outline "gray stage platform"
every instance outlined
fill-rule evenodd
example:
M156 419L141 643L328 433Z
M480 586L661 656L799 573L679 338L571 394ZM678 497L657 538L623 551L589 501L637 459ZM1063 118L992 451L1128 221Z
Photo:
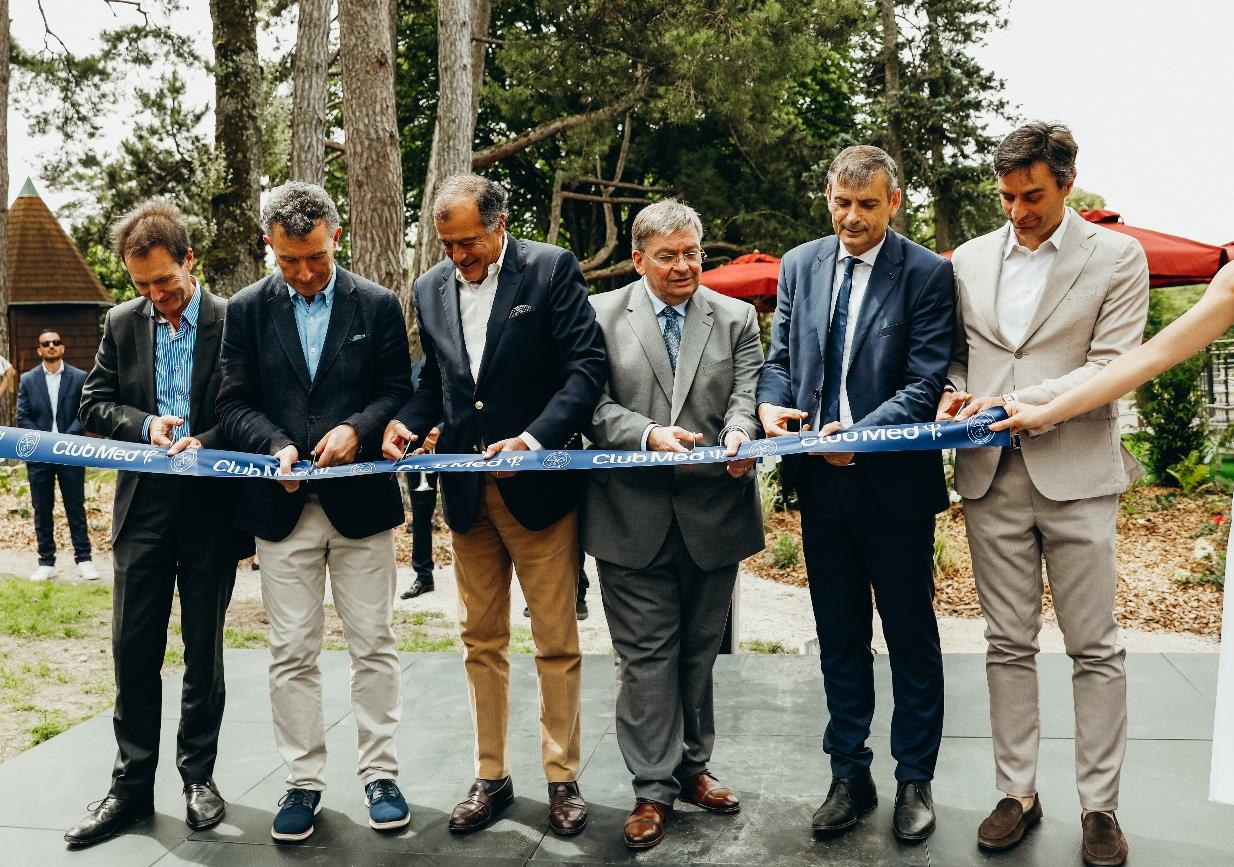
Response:
M611 657L587 657L584 665L582 790L592 808L590 826L578 837L563 840L545 832L545 785L540 767L533 658L514 656L511 743L517 802L493 828L464 838L448 834L445 818L471 782L473 750L460 655L404 655L404 717L399 736L403 789L412 807L412 824L394 836L371 832L355 772L355 729L347 699L348 661L345 652L323 653L330 782L315 835L299 847L273 846L267 829L285 777L273 745L265 675L266 651L227 652L228 706L216 779L230 803L225 823L206 833L189 833L173 759L178 679L165 682L163 757L157 792L157 815L124 836L82 851L67 851L61 835L105 790L114 753L109 714L102 715L0 766L0 865L279 865L299 862L326 865L475 865L668 863L807 865L1079 865L1079 805L1074 791L1070 661L1059 655L1042 656L1043 732L1041 786L1045 820L1016 851L994 858L976 850L974 831L995 800L982 655L947 655L945 738L934 788L940 827L927 844L907 846L896 843L889 829L894 785L888 747L890 686L885 657L878 660L879 705L872 736L881 805L848 837L822 843L811 840L809 818L824 796L829 777L820 737L826 717L816 661L801 657L723 656L716 669L717 737L713 770L740 791L744 810L734 817L715 816L687 806L672 816L666 841L650 852L632 855L621 844L621 825L633 801L613 730L613 669ZM1206 797L1217 656L1144 654L1129 656L1130 734L1120 817L1131 841L1133 866L1234 864L1234 809L1208 803Z

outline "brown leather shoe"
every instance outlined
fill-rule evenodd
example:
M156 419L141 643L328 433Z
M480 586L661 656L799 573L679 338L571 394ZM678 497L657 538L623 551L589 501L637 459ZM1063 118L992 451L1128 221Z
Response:
M1026 812L1016 798L1006 797L1000 800L992 812L980 825L978 831L978 844L980 848L992 851L1002 851L1012 848L1020 842L1027 830L1039 822L1043 815L1039 796L1035 796L1032 806Z
M449 821L449 831L462 833L480 830L495 821L499 812L513 802L512 778L508 777L498 780L477 779L469 789L466 799L457 805L452 812Z
M737 813L740 809L740 802L731 789L721 783L706 769L681 781L681 791L678 797L682 801L692 804L710 812L726 814Z
M654 847L663 839L665 832L665 820L672 807L657 802L640 798L636 800L635 808L626 819L624 827L624 839L626 846L632 849L648 849Z
M1082 817L1082 829L1083 833L1082 854L1085 863L1091 867L1116 867L1125 863L1129 850L1128 843L1115 817L1099 812L1090 812Z
M580 792L577 782L548 783L549 808L548 819L550 830L561 836L573 836L582 831L587 824L588 808Z

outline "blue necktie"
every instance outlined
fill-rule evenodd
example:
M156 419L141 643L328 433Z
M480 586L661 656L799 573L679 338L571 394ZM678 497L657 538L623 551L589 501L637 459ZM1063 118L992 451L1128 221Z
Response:
M660 312L665 321L664 323L663 336L671 367L675 371L682 338L680 324L680 314L672 307L667 306Z
M824 378L821 403L822 411L820 425L840 420L840 394L843 377L843 364L846 334L848 322L853 270L857 261L856 257L850 256L844 260L844 271L826 341L824 361Z

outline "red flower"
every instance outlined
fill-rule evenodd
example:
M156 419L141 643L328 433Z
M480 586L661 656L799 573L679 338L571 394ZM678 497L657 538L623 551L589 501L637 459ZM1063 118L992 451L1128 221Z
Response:
M1213 522L1219 525L1225 523L1227 519L1224 514L1216 514L1212 516Z

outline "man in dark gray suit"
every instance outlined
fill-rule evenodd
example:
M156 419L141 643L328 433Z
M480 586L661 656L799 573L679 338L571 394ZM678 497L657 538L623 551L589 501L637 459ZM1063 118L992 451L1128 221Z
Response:
M238 559L252 553L252 535L244 538L229 523L228 480L120 472L117 479L112 534L114 567L113 651L117 691L113 718L118 751L110 792L65 838L70 844L83 845L103 840L153 812L154 771L158 760L162 686L161 679L173 593L179 589L185 664L176 760L184 785L187 825L199 831L222 820L225 805L212 779L225 700L222 631ZM206 292L192 276L193 255L181 215L168 203L150 200L123 217L114 229L115 245L140 296L109 310L94 367L85 382L79 416L86 431L106 438L167 448L170 455L188 449L229 448L216 421L215 400L220 384L219 352L227 302Z
M616 714L618 741L633 781L637 802L623 829L627 847L639 849L654 847L664 836L664 820L678 799L720 814L739 811L738 798L708 771L714 739L711 672L719 649L740 561L764 548L762 519L752 473L753 459L720 465L589 471L583 527L584 548L596 558L605 610L620 667ZM740 444L757 436L754 394L763 357L754 307L700 286L702 224L693 209L672 199L643 208L633 223L633 261L643 279L591 299L608 351L609 384L593 415L591 438L600 449L684 452L699 444L723 444L734 455Z

